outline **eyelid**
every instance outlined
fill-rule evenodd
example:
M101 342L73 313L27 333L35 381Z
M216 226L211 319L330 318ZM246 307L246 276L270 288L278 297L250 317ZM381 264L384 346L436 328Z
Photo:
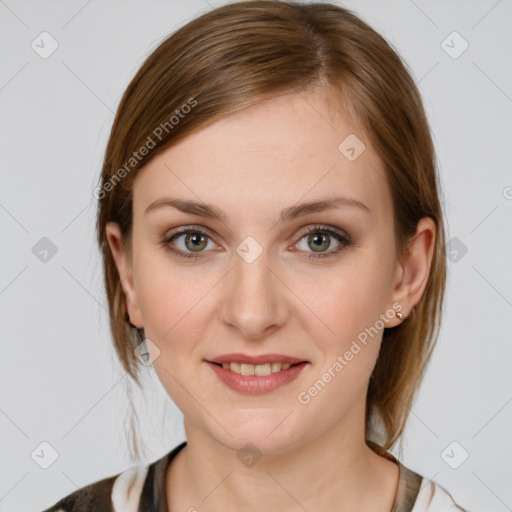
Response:
M170 230L162 237L167 239L176 235L196 230L206 233L213 241L217 236L208 228L202 225L190 224L192 225L184 225ZM313 230L324 231L333 231L345 238L351 239L351 236L345 231L331 225L325 224L320 224L311 224L300 230L296 236L300 236L301 238Z
M180 226L167 231L163 238L165 239L169 239L179 235L193 231L197 231L205 234L209 236L213 240L215 240L216 236L210 229L204 226L200 225L183 225L185 226Z
M341 237L351 240L350 235L345 231L335 227L336 226L318 224L314 224L308 226L299 232L300 238L312 232L317 232L315 231L323 232L321 231L328 232L335 232Z

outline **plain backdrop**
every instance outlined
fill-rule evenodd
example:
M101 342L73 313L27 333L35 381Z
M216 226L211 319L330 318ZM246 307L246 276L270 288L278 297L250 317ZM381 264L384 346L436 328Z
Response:
M39 511L80 487L133 466L127 450L124 429L129 392L127 381L111 346L99 255L94 234L95 202L93 195L108 134L122 93L146 56L164 37L194 17L225 2L210 0L136 0L84 0L56 1L0 0L0 172L0 302L2 355L0 365L0 511ZM386 38L405 59L422 94L434 136L446 205L449 263L445 314L438 344L405 431L403 453L392 450L410 468L446 487L460 504L472 511L501 512L512 509L512 440L511 322L512 318L512 62L512 1L369 0L337 2L355 11ZM182 417L153 374L148 370L145 399L137 399L142 439L148 447L146 462L154 461L184 439Z

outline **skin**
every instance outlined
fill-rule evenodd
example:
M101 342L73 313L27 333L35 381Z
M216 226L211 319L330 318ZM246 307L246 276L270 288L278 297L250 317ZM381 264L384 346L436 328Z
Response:
M369 379L378 356L383 329L306 405L297 400L299 392L307 390L351 345L356 336L399 302L404 319L391 315L384 324L390 328L403 321L424 293L432 258L435 226L429 218L421 219L407 255L400 261L395 252L391 196L382 165L371 145L341 110L330 110L320 89L306 92L280 95L225 117L161 153L144 168L134 181L132 253L122 251L119 225L109 222L107 233L121 279L131 323L142 328L160 352L152 364L167 393L183 412L188 443L168 468L166 479L169 511L269 510L335 510L373 512L391 510L398 484L398 466L367 448L364 437L364 407ZM232 391L219 380L204 359L232 352L252 354L277 353L298 357L309 362L296 380L270 393L253 396ZM342 206L280 223L279 214L285 207L340 194L364 202L371 211ZM197 259L179 257L166 250L161 241L180 225L208 231ZM227 216L224 222L163 207L144 214L149 204L164 196L203 201L223 210ZM333 252L341 244L331 235L320 248L327 257L314 259L315 243L303 232L317 224L342 230L356 243ZM367 147L355 161L349 161L337 147L351 133L357 134ZM254 238L264 251L254 262L248 264L235 250L248 235ZM249 441L263 454L255 465L246 468L236 454ZM194 254L194 245L183 235L173 243L175 248Z

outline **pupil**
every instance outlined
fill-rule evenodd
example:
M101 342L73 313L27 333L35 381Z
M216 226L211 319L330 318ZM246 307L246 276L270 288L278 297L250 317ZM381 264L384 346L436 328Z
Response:
M197 248L201 248L201 244L204 240L204 239L203 235L199 234L195 233L197 234L189 235L187 238L187 240L192 242L193 247Z
M322 242L325 242L326 238L326 236L321 234L317 234L312 237L316 248L322 248ZM317 242L321 243L319 244L321 245L317 245Z

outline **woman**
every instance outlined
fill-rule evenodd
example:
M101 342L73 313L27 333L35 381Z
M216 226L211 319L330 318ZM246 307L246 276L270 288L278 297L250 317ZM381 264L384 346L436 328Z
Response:
M382 37L349 10L328 3L305 4L259 0L222 6L188 23L159 45L141 67L124 94L112 128L96 197L99 201L97 228L103 259L113 341L125 370L137 382L141 366L152 364L164 388L183 413L187 440L151 464L138 466L73 492L46 511L114 510L118 511L317 510L352 510L360 512L462 510L444 488L405 467L388 451L399 439L438 335L445 285L444 227L436 174L434 149L420 95L402 60Z

